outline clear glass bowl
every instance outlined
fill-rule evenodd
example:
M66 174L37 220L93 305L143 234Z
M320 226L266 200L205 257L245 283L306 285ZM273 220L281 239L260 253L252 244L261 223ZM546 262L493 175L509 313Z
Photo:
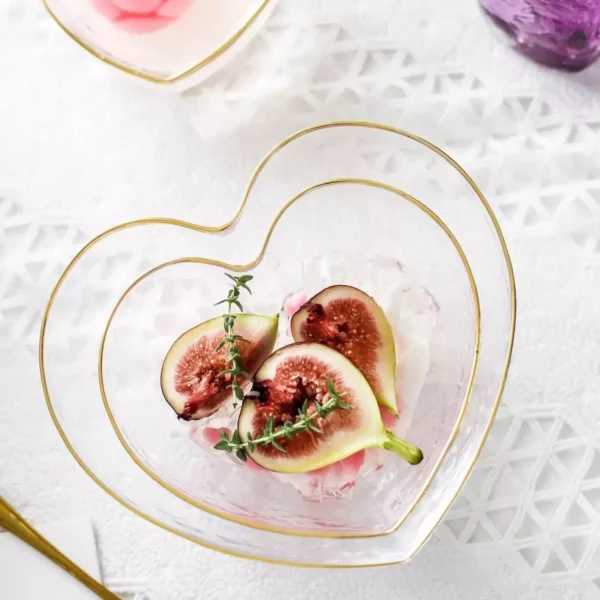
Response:
M254 36L264 23L275 6L276 0L230 0L223 2L212 0L116 0L43 0L47 10L61 28L77 43L96 57L123 72L154 84L172 84L178 90L196 84L229 62Z
M242 556L286 564L329 566L353 566L397 563L409 559L426 540L452 502L474 464L494 416L506 378L515 325L515 281L504 241L488 204L465 172L440 150L406 132L368 123L332 123L312 127L285 140L262 161L250 182L236 217L222 227L210 228L170 219L149 219L121 225L93 240L72 262L56 287L44 319L40 352L43 384L51 413L68 447L87 472L112 496L148 520L206 546ZM351 495L310 503L287 482L255 472L196 444L187 424L179 423L163 399L158 382L161 363L172 341L188 328L219 312L211 305L224 294L223 270L248 271L256 277L247 310L278 312L285 294L301 289L312 291L324 283L350 283L380 296L384 290L399 290L381 303L419 313L419 302L410 304L406 298L425 297L431 333L426 342L429 365L421 390L403 424L402 435L422 448L426 458L417 468L389 458L382 469L360 478ZM281 323L280 342L285 342L285 323Z

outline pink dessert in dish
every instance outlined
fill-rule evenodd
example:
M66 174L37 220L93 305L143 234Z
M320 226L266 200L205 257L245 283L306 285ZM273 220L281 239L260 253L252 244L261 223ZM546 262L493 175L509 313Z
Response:
M191 5L193 0L90 0L99 13L118 27L131 33L151 33L167 27L181 17Z

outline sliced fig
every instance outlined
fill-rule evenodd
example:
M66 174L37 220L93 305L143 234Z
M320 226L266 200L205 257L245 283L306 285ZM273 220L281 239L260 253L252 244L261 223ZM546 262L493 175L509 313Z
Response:
M164 361L161 373L161 386L164 397L181 419L188 420L197 420L213 414L231 397L231 375L219 375L229 366L226 358L228 353L227 345L217 350L224 336L223 317L217 317L192 328L177 339L168 352ZM272 351L276 340L278 324L278 316L267 316L248 314L238 314L235 321L234 332L249 342L238 342L244 369L251 377ZM238 378L241 387L248 383L248 379Z
M292 316L291 329L295 342L315 342L327 345L346 356L364 375L372 388L378 402L397 416L398 412L395 388L395 346L391 327L383 311L373 298L359 289L345 285L337 285L326 288L313 297L299 310Z
M337 462L367 448L380 447L393 451L412 464L418 464L423 458L420 450L394 436L392 432L384 428L376 398L365 376L342 354L324 345L313 343L295 343L278 350L265 361L255 375L252 390L244 399L238 423L238 433L242 442L248 442L248 433L254 441L260 440L269 419L273 417L275 430L287 422L294 422L308 400L307 414L313 414L315 401L325 404L329 398L328 379L332 382L336 392L343 394L343 400L350 408L333 410L325 418L318 416L311 421L321 433L308 430L299 432L291 437L277 437L278 448L271 444L250 446L249 456L257 464L271 471L286 473L297 473L315 470Z

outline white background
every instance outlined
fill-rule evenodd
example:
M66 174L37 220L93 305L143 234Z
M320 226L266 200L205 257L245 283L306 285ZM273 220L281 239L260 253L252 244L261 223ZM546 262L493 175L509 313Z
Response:
M40 523L90 515L96 528L105 581L139 600L253 598L281 595L291 598L391 598L439 600L590 600L600 598L600 82L598 67L577 75L547 72L499 46L472 1L441 1L347 3L282 0L272 19L244 55L202 87L182 97L144 88L118 76L79 49L51 23L37 0L1 0L0 21L0 491L31 520ZM408 566L342 571L303 570L259 564L216 554L159 530L125 511L93 484L74 463L53 427L42 398L35 355L41 308L61 269L87 238L122 220L159 214L218 224L231 215L252 168L273 144L300 127L321 121L350 118L385 121L428 137L459 159L488 195L503 225L515 265L519 298L518 335L504 403L483 456L462 495L426 547Z

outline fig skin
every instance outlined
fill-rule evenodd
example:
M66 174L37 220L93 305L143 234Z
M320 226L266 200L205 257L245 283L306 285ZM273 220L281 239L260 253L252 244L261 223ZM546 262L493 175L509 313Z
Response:
M286 421L293 422L305 399L310 403L317 398L318 390L326 390L326 379L331 379L337 392L344 394L343 400L351 409L334 409L325 420L318 416L313 422L323 433L307 431L298 433L291 438L280 437L276 440L286 451L281 451L271 445L256 446L252 452L246 447L247 455L257 464L267 470L284 473L301 473L326 467L362 450L369 448L383 448L394 452L411 464L419 464L424 456L419 449L398 438L383 425L377 400L365 376L342 354L324 345L315 343L295 343L278 350L265 361L255 375L252 394L244 399L238 422L238 432L242 441L247 441L249 432L254 439L260 438L265 424L271 415L275 420L275 429ZM327 401L327 393L321 393L323 402Z
M346 285L337 285L326 288L314 296L292 316L291 323L292 336L296 342L313 342L325 344L343 354L361 371L368 381L379 403L398 417L395 383L396 353L392 329L383 310L373 298L358 288Z
M228 349L227 345L217 351L218 345L224 338L223 317L216 317L200 324L181 335L173 344L167 353L161 371L161 388L164 398L181 420L197 420L212 415L232 397L230 386L232 378L218 375L229 366L226 360ZM239 342L238 346L242 355L243 368L252 376L272 351L276 340L279 315L267 316L242 313L235 316L234 332L252 343ZM248 379L238 378L239 385L243 387L248 384Z

